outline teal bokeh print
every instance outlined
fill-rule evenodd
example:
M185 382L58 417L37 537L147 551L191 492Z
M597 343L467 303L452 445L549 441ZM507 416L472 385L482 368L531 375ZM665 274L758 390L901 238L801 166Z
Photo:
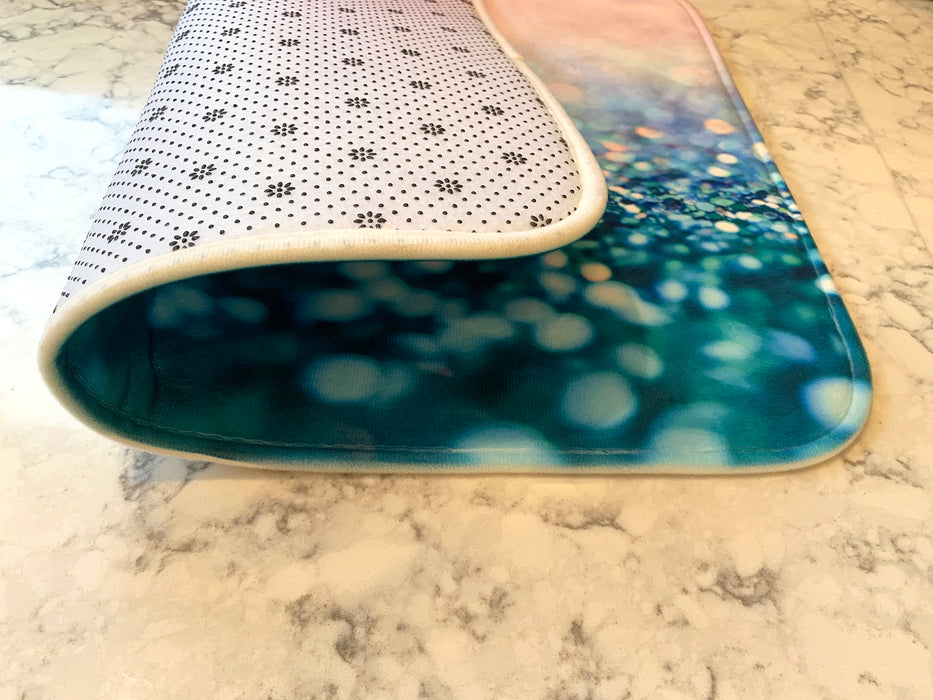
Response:
M102 418L144 443L232 460L352 469L670 470L678 471L778 469L815 462L848 444L866 420L871 394L869 370L861 344L814 242L729 77L707 52L714 80L692 80L702 67L665 67L644 54L551 56L543 44L528 58L558 95L599 160L611 194L600 224L577 242L541 255L502 260L308 263L230 271L172 283L130 298L77 331L61 361L80 355L84 366L74 384L97 396ZM129 360L101 356L99 338L111 332L132 339ZM122 362L133 389L112 380L114 363ZM706 50L695 27L692 50Z

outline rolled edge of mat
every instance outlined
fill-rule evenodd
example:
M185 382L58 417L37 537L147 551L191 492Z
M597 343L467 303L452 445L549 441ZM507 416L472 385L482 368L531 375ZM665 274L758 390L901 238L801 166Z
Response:
M92 282L58 305L39 340L37 358L41 375L52 393L71 413L88 426L123 443L128 442L100 422L73 394L55 362L68 337L84 322L120 300L161 285L201 275L236 269L291 263L361 260L488 259L533 255L564 246L589 232L603 215L608 199L607 185L598 162L562 105L495 27L482 1L473 0L474 9L491 36L526 79L551 115L567 145L580 175L581 197L573 214L557 222L525 230L491 234L480 240L476 234L447 231L375 229L366 233L358 229L317 231L297 230L289 232L272 225L244 236L162 254L126 266Z

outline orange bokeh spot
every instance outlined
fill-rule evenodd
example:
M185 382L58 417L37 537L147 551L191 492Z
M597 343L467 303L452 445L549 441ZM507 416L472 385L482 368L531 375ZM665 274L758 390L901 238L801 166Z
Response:
M660 138L664 133L646 126L640 126L635 128L635 133L643 138L654 139Z
M735 131L735 127L726 121L719 119L709 119L704 122L705 128L713 133L721 135L725 135L733 133Z
M587 263L581 266L580 271L583 277L589 281L594 282L599 282L608 280L612 277L612 273L609 267L601 263Z

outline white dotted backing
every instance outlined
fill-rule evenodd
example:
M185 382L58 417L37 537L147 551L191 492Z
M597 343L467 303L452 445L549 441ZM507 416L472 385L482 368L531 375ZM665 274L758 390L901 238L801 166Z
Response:
M309 232L382 229L490 234L538 228L569 217L582 200L581 174L561 130L537 92L487 30L468 0L192 0L182 16L149 99L70 276L61 301L102 276L139 260L258 231Z

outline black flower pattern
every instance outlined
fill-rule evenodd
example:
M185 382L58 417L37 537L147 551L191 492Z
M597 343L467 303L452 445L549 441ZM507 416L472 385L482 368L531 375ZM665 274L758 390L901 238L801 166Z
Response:
M217 167L213 164L203 164L196 167L191 171L189 173L189 177L193 180L202 180L211 175Z
M192 3L187 6L182 15L187 15L187 14L196 12L200 8L200 3Z
M364 147L350 149L348 155L352 160L361 161L373 160L376 156L376 152L372 148Z
M296 188L289 182L278 182L267 186L265 190L265 194L270 197L276 197L280 198L291 194Z
M125 222L111 230L111 234L107 238L107 242L111 243L119 238L121 238L130 230L131 226L130 222Z
M463 189L463 185L456 179L443 178L435 181L434 186L439 189L442 193L451 194L459 193Z
M175 45L158 75L163 89L156 89L143 114L144 135L164 131L156 143L134 147L116 175L121 191L94 226L94 237L78 276L145 255L200 248L234 231L295 221L359 228L361 235L379 235L375 229L416 228L427 221L443 226L454 219L460 230L501 230L503 224L548 227L567 213L558 191L574 163L564 151L537 163L557 136L533 134L539 115L526 113L534 93L520 86L497 95L483 90L512 66L495 55L468 3L457 8L457 0L438 0L437 12L411 12L407 3L340 1L312 4L255 0L190 0L188 26L174 34ZM334 73L345 76L344 90L331 97L326 113L330 128L340 129L347 121L367 130L327 141L299 119L299 103L308 108L314 97L310 84L319 79L334 88ZM239 55L237 40L252 41L249 18L264 7L270 11L264 37L255 37L259 49L278 54L280 60L264 67ZM307 21L337 43L318 63L292 61L312 43L302 28ZM264 78L265 89L241 103L230 91L229 83L249 73ZM424 111L422 101L444 86L443 76L451 78L451 98L442 113ZM162 233L143 222L157 218L145 205L157 187L163 195ZM434 150L455 148L463 140L457 168L447 168ZM539 203L499 205L522 187ZM367 42L382 31L387 55L380 56ZM490 136L484 148L471 139L478 133ZM209 191L212 202L202 202L191 193ZM221 157L208 148L212 143L227 151ZM220 181L235 171L240 174L227 184ZM548 167L554 181L541 182ZM212 25L189 24L200 17ZM489 133L501 121L501 135ZM164 88L171 83L173 94L166 98ZM563 191L577 191L572 182Z
M200 237L198 233L194 231L185 231L180 234L175 234L170 242L171 250L176 251L193 247L195 243Z
M387 221L380 212L367 211L365 212L360 212L354 220L354 222L361 228L381 228Z
M135 176L140 174L148 169L152 162L152 158L145 158L135 162L131 171L131 175Z

